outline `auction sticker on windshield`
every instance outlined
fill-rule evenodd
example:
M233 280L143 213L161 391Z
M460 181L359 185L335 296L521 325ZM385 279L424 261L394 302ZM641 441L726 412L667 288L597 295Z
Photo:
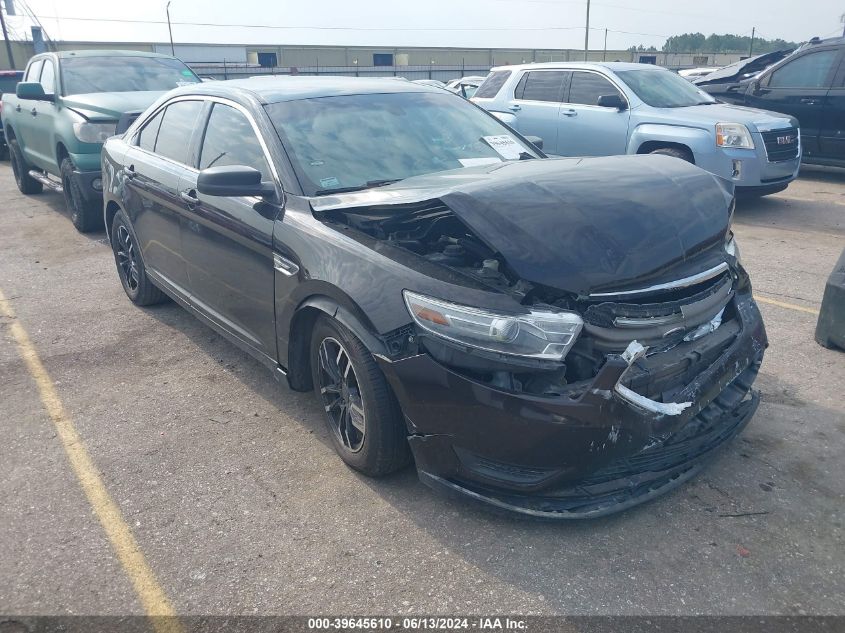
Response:
M509 135L497 135L493 136L485 136L481 138L505 160L515 160L520 158L520 154L525 150Z

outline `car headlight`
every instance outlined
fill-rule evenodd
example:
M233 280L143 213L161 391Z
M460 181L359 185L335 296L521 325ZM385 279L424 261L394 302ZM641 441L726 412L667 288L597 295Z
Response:
M498 353L542 360L561 361L575 342L583 326L583 321L579 315L569 312L532 311L527 314L510 315L493 313L482 309L460 305L420 295L406 290L403 294L408 309L414 321L423 329L441 338L463 345Z
M725 252L729 255L735 258L737 262L741 265L742 264L740 251L738 246L736 240L735 236L732 231L729 231L726 237L725 244Z
M737 123L716 123L716 144L721 147L754 149L754 143L750 132L745 125Z
M107 139L115 134L117 124L113 122L107 123L75 122L73 126L74 133L78 140L85 143L104 143Z

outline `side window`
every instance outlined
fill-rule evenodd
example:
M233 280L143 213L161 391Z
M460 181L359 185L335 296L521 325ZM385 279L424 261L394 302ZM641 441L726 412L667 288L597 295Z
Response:
M261 171L264 181L271 179L271 173L261 146L249 121L241 112L229 106L219 103L214 105L207 125L200 158L200 169L219 166L245 165Z
M203 101L178 101L166 107L155 144L155 153L183 164L188 164L188 154L192 135L198 123L198 118L203 106Z
M806 54L786 64L772 73L769 80L768 87L773 88L825 88L829 85L827 80L834 62L838 54L838 50L834 49Z
M562 99L564 82L567 72L565 71L534 71L527 73L520 98L526 100L553 102L559 103Z
M597 105L599 96L612 95L620 95L619 91L610 81L598 74L589 72L574 72L572 78L568 102L572 104Z
M497 71L495 72L491 72L476 92L474 96L480 98L494 98L501 89L511 74L511 71Z
M164 112L162 109L143 127L138 135L136 145L152 153L155 149L155 145Z
M42 60L37 60L31 64L27 70L25 79L23 80L26 82L38 82L39 80L44 61Z
M49 60L45 60L42 72L40 78L40 83L42 84L45 94L55 94L56 90L55 81L55 72L53 63Z

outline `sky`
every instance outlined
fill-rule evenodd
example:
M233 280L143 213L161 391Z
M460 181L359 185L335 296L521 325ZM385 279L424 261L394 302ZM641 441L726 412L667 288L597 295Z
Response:
M516 48L584 48L585 0L312 0L171 0L170 11L175 42L290 45L434 46ZM845 3L829 0L591 0L590 48L602 49L607 28L607 49L621 49L640 44L660 48L668 36L686 32L750 34L753 26L762 38L804 41L815 35L823 37L842 33L841 15L845 10ZM65 40L168 42L165 0L13 0L18 15L7 19L14 40L27 36L32 21L24 15L27 8L38 17L50 39Z

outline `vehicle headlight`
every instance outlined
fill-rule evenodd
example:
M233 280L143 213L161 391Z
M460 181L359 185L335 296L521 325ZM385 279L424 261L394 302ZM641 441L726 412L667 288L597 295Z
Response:
M734 148L741 148L754 149L754 143L750 132L745 125L737 123L716 123L716 142L717 146Z
M107 139L115 134L117 124L113 122L107 123L75 122L73 126L74 133L78 140L85 143L104 143Z
M729 255L735 258L738 263L742 264L740 251L736 240L735 236L732 231L729 231L726 237L725 244L725 252Z
M492 352L542 360L561 361L575 342L583 326L583 321L579 315L569 312L532 311L527 314L510 315L493 313L482 309L460 305L420 295L406 290L403 294L408 309L416 324L433 335L464 345Z

